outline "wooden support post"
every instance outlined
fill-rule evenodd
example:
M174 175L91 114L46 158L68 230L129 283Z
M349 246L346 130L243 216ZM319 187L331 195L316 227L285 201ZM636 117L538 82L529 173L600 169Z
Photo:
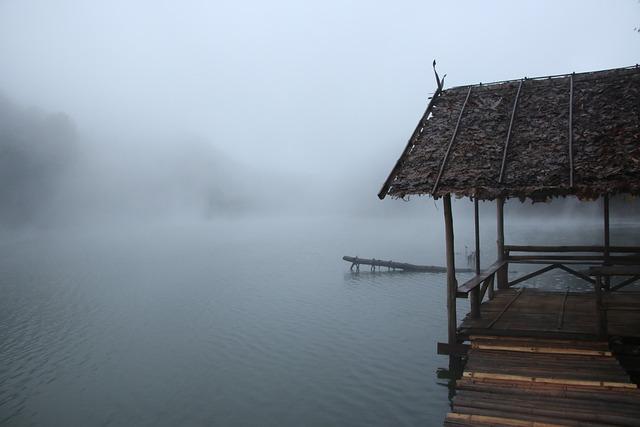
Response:
M609 195L605 193L604 198L604 254L604 265L610 265L610 234L609 211ZM604 279L604 284L606 290L610 289L610 277L606 276Z
M595 291L595 306L596 310L597 330L597 336L601 339L607 339L607 323L606 312L602 300L602 275L596 276Z
M480 275L480 247L479 224L479 208L478 199L474 197L474 214L475 236L475 271L476 275ZM481 300L480 299L480 287L478 286L473 288L470 294L471 317L476 318L480 318L481 314L480 309Z
M454 231L453 226L453 221L451 203L451 196L448 194L443 196L444 208L445 229L446 247L447 283L447 301L448 323L448 344L457 344L457 326L456 303L457 283L455 275Z
M490 281L487 287L487 293L489 300L492 300L494 297L494 282L495 274L488 279Z
M504 234L504 198L496 198L497 210L497 243L498 261L502 261L505 259ZM498 289L504 289L508 288L508 277L507 273L508 269L508 263L503 268L497 272L497 285Z

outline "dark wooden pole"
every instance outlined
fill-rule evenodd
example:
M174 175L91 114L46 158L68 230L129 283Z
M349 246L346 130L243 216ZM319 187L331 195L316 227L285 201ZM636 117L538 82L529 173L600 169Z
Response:
M609 266L610 262L610 229L609 206L609 195L605 193L604 198L604 264ZM610 289L610 277L606 276L604 279L604 283L605 289Z
M479 223L479 206L478 199L474 197L474 215L475 237L475 271L476 275L480 275L480 246ZM480 287L476 286L470 293L470 299L471 311L472 317L476 318L480 318Z
M498 261L502 261L505 259L504 236L504 198L496 198L497 210L497 243ZM507 273L508 267L506 264L497 274L498 289L504 289L508 288L508 282Z
M606 312L603 306L602 297L602 276L598 275L596 278L596 282L594 286L595 292L595 302L597 325L597 334L598 338L603 339L607 339L607 321Z
M447 300L448 322L448 344L457 344L457 328L456 305L456 301L457 283L455 275L454 234L451 201L451 196L448 194L443 196L444 208L445 229L446 247L447 279Z

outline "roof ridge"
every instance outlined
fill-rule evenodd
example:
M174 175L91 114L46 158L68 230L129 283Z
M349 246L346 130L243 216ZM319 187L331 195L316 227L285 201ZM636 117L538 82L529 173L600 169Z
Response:
M455 89L468 88L469 86L474 87L485 87L513 83L517 83L523 80L531 81L536 80L542 80L567 78L573 75L573 77L599 73L603 73L615 71L621 71L636 70L640 72L640 64L636 64L630 66L615 68L591 71L579 72L575 72L560 74L531 77L527 77L497 81L485 83L480 82L480 83L469 84L454 86L444 89L443 91Z

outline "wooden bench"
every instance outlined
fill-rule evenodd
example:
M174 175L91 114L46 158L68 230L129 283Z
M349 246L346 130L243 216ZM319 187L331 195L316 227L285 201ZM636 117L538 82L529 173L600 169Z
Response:
M457 289L457 296L461 298L467 298L467 294L480 285L497 272L502 268L507 265L508 261L504 260L502 261L498 261L493 264L481 273L475 276L461 285Z

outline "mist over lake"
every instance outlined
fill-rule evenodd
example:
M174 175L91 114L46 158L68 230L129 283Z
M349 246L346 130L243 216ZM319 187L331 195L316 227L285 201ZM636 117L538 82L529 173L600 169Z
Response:
M526 2L515 7L505 2L447 4L411 1L383 5L366 2L205 2L0 0L0 426L170 426L339 426L440 425L451 404L449 359L436 354L437 343L447 341L446 274L361 269L354 273L343 255L436 266L446 266L442 201L430 197L376 198L437 87L434 66L448 86L635 65L640 47L638 3ZM541 204L511 198L505 203L506 241L512 244L601 245L603 201L560 197ZM611 198L611 244L637 245L639 200L619 193ZM473 202L454 198L456 265L470 268L474 246ZM496 258L496 203L480 202L481 266L488 267ZM556 270L526 282L531 288L589 290L581 280ZM458 301L459 320L470 310L468 300ZM525 274L532 268L516 264L511 271ZM460 273L460 283L473 273Z

